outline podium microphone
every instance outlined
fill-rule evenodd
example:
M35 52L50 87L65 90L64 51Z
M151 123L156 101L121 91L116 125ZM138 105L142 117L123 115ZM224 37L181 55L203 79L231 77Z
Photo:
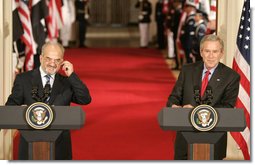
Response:
M195 86L194 87L194 98L197 105L200 105L201 103L200 90L199 86L197 85Z
M51 91L51 87L50 84L46 84L43 91L44 93L42 101L47 102L50 96Z
M41 99L38 95L38 86L33 86L31 92L32 98L38 102L42 100Z
M207 105L211 105L212 103L213 98L212 87L211 86L207 86L206 91L206 103Z

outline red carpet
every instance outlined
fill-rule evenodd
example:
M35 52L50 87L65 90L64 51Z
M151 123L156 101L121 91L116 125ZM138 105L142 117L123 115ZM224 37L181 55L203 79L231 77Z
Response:
M159 51L152 49L125 48L109 49L89 48L91 49L70 49L66 51L66 58L75 64L75 70L83 81L87 84L92 96L92 104L83 107L86 114L86 122L82 130L72 131L73 153L73 159L78 160L169 160L173 159L173 147L174 133L164 131L158 126L157 117L158 112L164 107L175 80L167 66L162 55Z
M90 48L88 49L70 49L66 50L66 59L71 61L74 65L75 71L86 84L90 90L92 97L92 103L82 107L86 114L86 121L84 127L80 130L72 130L73 160L173 160L173 143L175 136L175 132L163 131L159 126L157 120L157 115L161 108L165 106L167 99L175 81L175 79L167 66L161 53L157 50L152 49L126 48Z

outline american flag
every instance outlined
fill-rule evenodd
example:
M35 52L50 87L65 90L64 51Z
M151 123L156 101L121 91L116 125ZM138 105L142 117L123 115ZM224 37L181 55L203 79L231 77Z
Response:
M61 0L49 0L48 6L49 10L49 16L47 18L48 33L48 37L50 40L54 40L54 39L58 38L59 34L59 30L62 26L63 25L61 9L62 4Z
M244 109L245 116L247 125L244 131L242 132L231 132L232 137L233 137L239 146L242 151L245 160L250 160L250 0L244 0L244 4L243 6L242 13L240 21L239 29L237 37L237 42L236 40L237 48L236 53L233 62L233 69L239 73L241 77L240 84L239 92L237 100L236 107Z
M215 20L216 18L216 12L217 8L216 4L217 4L216 0L211 0L210 7L209 21L210 20Z
M32 70L34 65L34 55L36 52L36 44L33 37L32 26L31 22L29 4L29 0L15 0L17 1L19 6L18 9L19 16L21 21L24 32L22 36L21 35L21 39L25 44L26 45L25 52L26 56L25 63L25 70Z
M22 35L24 32L20 18L18 12L18 3L14 0L12 0L12 7L13 11L12 9L13 17L13 42L17 41Z
M176 42L175 40L178 50L178 57L181 59L183 59L185 55L185 53L182 45L180 40L181 32L182 27L185 21L187 16L186 12L183 11L181 15L179 24L177 33L177 37Z

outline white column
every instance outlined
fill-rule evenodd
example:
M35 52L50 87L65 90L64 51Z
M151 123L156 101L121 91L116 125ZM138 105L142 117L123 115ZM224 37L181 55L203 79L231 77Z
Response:
M225 46L225 55L222 62L226 64L227 66L232 67L233 58L235 53L236 47L236 38L239 26L240 18L243 5L243 0L218 0L217 20L217 29L218 33L217 34L222 38L223 38Z

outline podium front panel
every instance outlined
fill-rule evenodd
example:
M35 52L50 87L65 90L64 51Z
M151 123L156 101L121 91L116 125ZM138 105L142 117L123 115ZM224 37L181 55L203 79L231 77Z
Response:
M51 130L61 130L65 129L67 130L76 129L80 129L85 123L85 114L80 106L52 106L52 108L54 112L54 118L52 123L51 124L46 130L50 129ZM0 125L1 129L32 129L27 123L25 119L25 111L27 107L28 106L0 106Z
M196 131L196 130L192 125L190 121L190 114L192 110L193 109L187 108L173 108L165 107L159 112L158 116L158 120L160 127L164 130L188 131ZM244 116L244 112L242 109L224 108L216 108L219 117L218 122L215 127L211 130L209 131L232 131L239 132L244 130L246 126L245 118Z

